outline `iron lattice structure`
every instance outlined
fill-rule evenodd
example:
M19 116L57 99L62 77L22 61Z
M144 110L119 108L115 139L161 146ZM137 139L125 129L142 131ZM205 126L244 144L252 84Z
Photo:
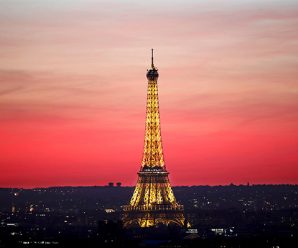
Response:
M138 180L132 197L130 201L129 205L123 206L124 213L123 218L124 226L127 227L133 226L148 227L163 224L168 225L172 223L182 226L185 221L183 211L183 206L177 203L170 184L164 160L161 135L158 92L158 86L157 81L159 74L153 63L153 48L152 51L151 69L147 70L148 88L147 95L146 118L144 150L140 171L138 173Z

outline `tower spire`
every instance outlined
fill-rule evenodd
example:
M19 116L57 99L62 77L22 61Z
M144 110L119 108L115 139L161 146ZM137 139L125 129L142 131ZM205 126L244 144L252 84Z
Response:
M147 79L152 81L157 80L158 76L159 76L157 68L155 68L154 63L154 58L153 53L154 49L151 49L151 67L148 71L147 69L147 75L146 73Z
M153 59L153 53L154 49L152 47L151 52L152 52L151 63L151 68L154 69L154 61L153 63L154 59L153 61L154 57Z

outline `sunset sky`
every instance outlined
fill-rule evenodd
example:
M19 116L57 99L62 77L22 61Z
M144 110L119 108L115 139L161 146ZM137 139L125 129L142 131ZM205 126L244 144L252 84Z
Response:
M141 161L144 135L147 80L145 74L150 65L150 49L155 48L155 64L159 70L159 88L161 123L165 160L172 185L206 185L260 183L298 183L298 2L287 0L280 1L268 0L196 0L167 1L31 0L0 0L0 187L38 187L61 185L100 185L120 181L125 185L135 185Z

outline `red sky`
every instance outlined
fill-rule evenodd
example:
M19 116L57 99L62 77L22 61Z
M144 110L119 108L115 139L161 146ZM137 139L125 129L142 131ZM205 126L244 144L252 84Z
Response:
M173 185L193 185L241 183L298 183L298 32L298 3L294 1L238 1L234 0L220 1L141 1L43 0L30 0L24 1L4 0L0 5L0 187L33 187L63 185L104 185L111 181L120 181L125 185L134 185L141 162L145 121L146 81L146 70L150 65L150 48L155 48L155 63L160 72L159 89L162 133L166 165Z

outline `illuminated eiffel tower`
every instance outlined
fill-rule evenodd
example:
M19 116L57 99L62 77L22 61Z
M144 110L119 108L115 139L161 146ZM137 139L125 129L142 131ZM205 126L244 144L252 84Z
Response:
M146 227L155 226L161 224L168 225L172 223L180 226L184 225L183 206L177 203L170 184L164 161L161 136L159 107L158 90L157 80L159 75L157 70L154 65L153 60L153 48L152 50L151 70L150 68L147 72L148 86L147 96L146 119L144 150L142 162L140 170L138 173L138 181L131 199L129 205L123 206L123 222L125 227L137 226Z

